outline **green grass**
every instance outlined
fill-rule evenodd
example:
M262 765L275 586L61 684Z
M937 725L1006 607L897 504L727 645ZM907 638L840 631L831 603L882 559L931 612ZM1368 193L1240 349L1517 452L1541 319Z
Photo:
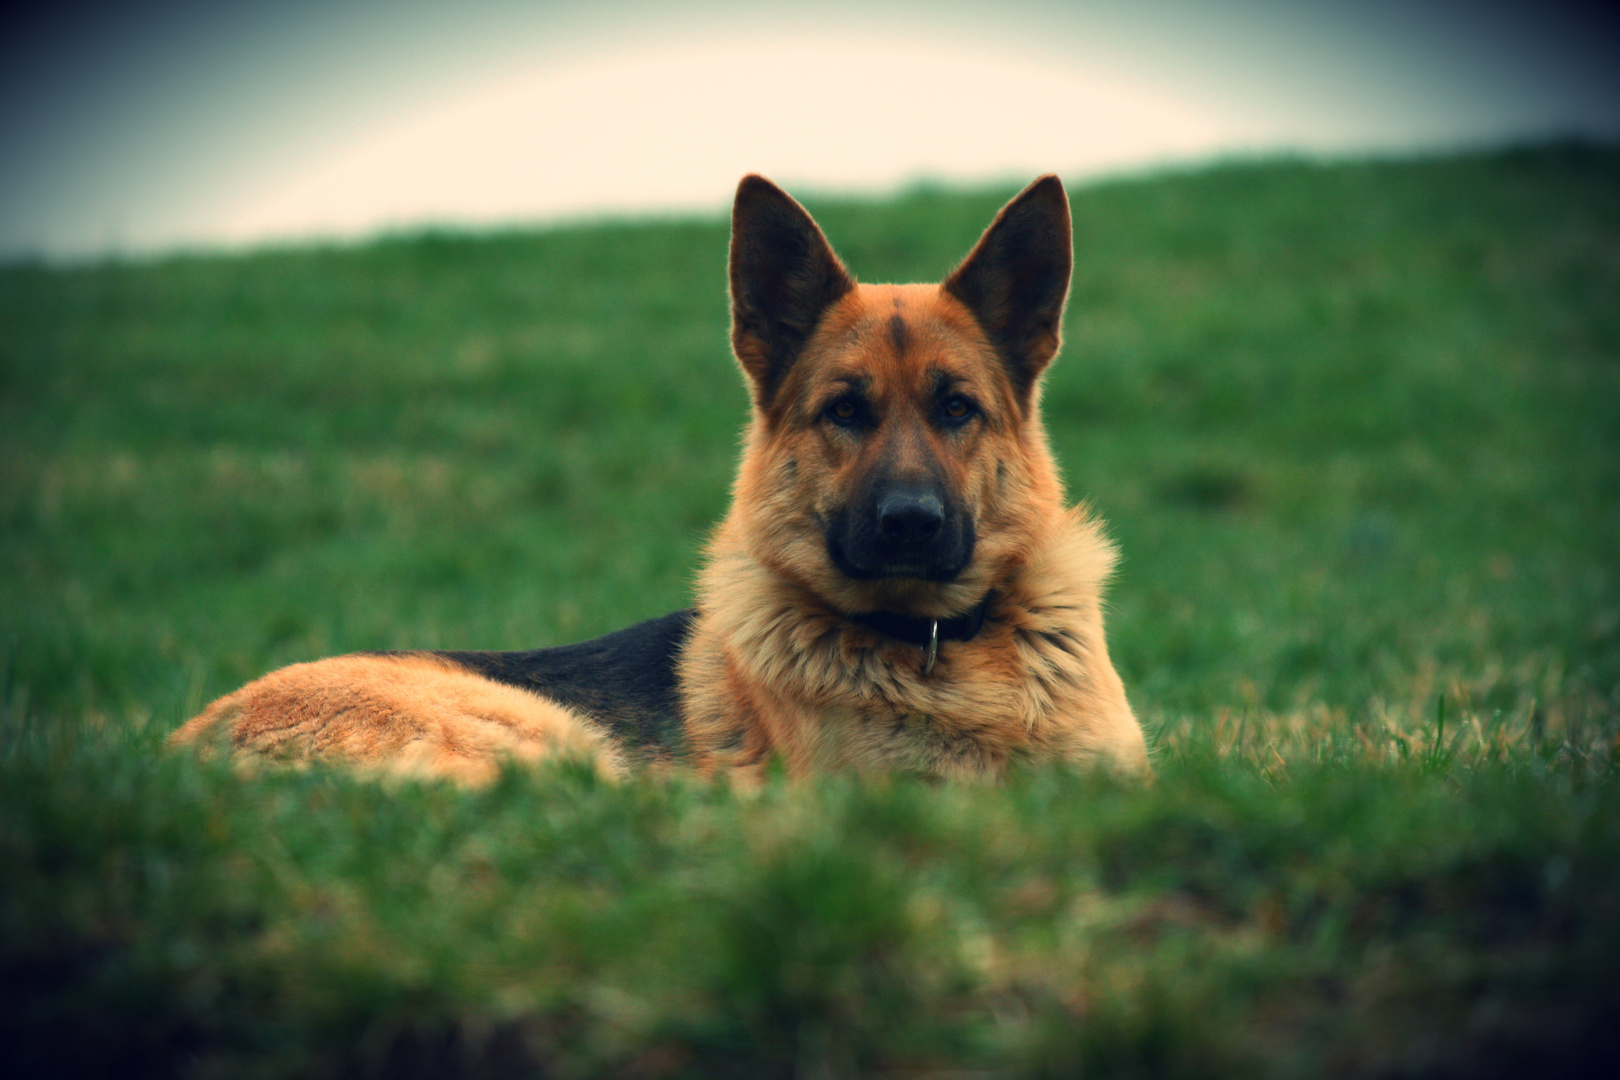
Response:
M575 770L509 775L489 791L367 783L327 770L245 776L162 749L162 735L210 698L276 665L352 649L525 648L580 639L685 605L705 530L723 513L746 398L727 349L722 222L608 224L524 234L402 236L356 246L0 272L0 1054L29 1068L160 1076L1506 1076L1620 1060L1620 152L1557 145L1449 159L1336 164L1246 163L1075 190L1077 265L1065 348L1044 393L1048 424L1072 491L1101 510L1126 555L1110 601L1112 651L1158 751L1153 786L1036 770L996 787L833 781L742 796L680 780L604 785ZM1010 194L921 191L885 203L810 203L843 256L863 279L938 279Z

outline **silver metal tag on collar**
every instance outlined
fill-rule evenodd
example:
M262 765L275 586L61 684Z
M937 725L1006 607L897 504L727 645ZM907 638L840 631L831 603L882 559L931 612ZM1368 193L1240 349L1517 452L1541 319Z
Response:
M931 623L930 639L924 650L925 660L922 672L924 676L930 675L935 666L937 657L939 640L939 621L935 618Z

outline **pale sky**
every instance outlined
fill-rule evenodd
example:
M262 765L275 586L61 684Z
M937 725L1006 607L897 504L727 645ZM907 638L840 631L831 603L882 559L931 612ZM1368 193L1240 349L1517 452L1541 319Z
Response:
M1567 135L1620 139L1620 40L1613 17L1577 4L1442 0L1138 0L1134 3L979 2L762 4L719 0L600 0L590 5L478 0L452 5L406 0L288 0L272 4L153 0L140 4L62 0L47 11L0 27L0 259L95 257L365 235L392 228L521 225L588 216L721 211L741 173L760 170L798 192L886 192L914 183L1016 182L1053 170L1073 180L1234 155L1409 153Z

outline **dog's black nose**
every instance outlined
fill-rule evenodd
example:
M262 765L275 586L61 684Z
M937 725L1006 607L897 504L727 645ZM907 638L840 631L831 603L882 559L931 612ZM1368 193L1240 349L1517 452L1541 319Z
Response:
M939 532L945 520L944 506L940 498L932 493L902 492L889 493L880 501L877 512L879 528L885 540L896 546L916 545L932 540Z

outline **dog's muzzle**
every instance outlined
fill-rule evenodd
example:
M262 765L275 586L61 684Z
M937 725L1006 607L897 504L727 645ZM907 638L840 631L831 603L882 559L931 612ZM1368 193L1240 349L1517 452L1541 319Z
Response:
M865 496L829 516L826 542L832 562L845 576L858 580L912 578L940 582L953 581L971 562L975 540L972 520L935 484L879 484Z

